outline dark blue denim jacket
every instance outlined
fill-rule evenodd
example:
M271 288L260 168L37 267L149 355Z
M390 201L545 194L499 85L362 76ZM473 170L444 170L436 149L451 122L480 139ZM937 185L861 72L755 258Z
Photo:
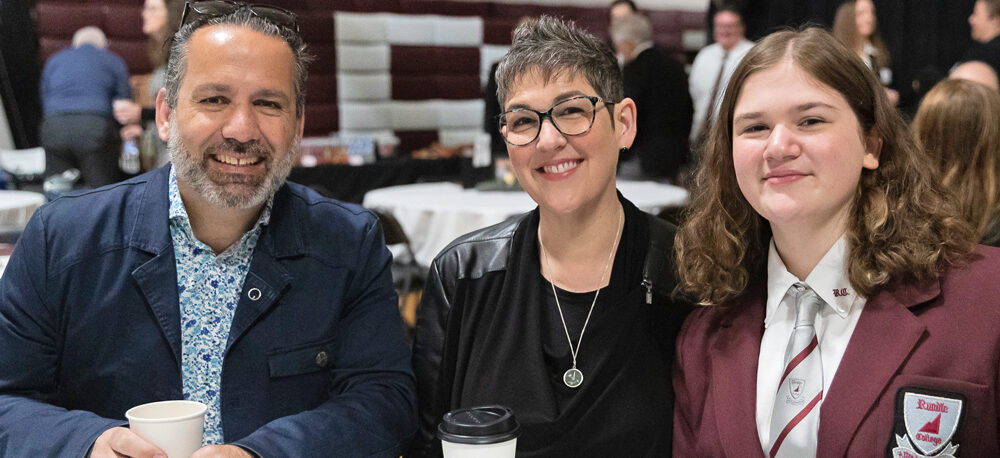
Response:
M21 237L0 283L0 451L7 456L82 456L105 429L123 424L126 409L146 402L181 398L181 345L175 260L168 228L167 167L114 185L61 198L37 210ZM300 185L288 184L276 193L270 224L264 228L252 259L228 339L221 381L222 423L226 442L239 444L264 456L400 456L416 430L415 393L408 346L405 342L390 273L391 255L385 247L377 219L364 208L324 198Z

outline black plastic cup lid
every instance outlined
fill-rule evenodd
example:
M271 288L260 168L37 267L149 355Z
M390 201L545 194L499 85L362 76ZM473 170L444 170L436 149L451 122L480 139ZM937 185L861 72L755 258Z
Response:
M438 427L437 435L439 439L453 443L466 444L492 444L504 442L516 438L519 434L519 425L514 416L512 410L504 406L492 405L458 409L446 413Z

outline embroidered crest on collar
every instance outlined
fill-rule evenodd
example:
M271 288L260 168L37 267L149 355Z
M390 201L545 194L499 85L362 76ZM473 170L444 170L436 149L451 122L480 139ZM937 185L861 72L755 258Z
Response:
M954 441L961 426L966 402L965 397L959 393L944 392L909 386L899 389L896 397L894 441L890 441L889 456L897 458L954 458L960 445Z

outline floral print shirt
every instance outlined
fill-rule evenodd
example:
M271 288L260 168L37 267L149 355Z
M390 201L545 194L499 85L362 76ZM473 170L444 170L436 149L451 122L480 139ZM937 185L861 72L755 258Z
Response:
M182 342L182 382L184 399L196 400L206 404L204 445L223 443L220 407L220 391L221 375L230 328L262 226L268 224L273 198L267 201L256 224L235 243L218 255L206 244L195 238L190 221L179 192L175 171L171 168L169 182L169 225L176 261Z

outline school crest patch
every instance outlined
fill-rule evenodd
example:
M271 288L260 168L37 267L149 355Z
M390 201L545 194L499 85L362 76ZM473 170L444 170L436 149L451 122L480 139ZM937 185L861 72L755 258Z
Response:
M964 396L959 393L944 392L914 387L903 387L897 392L895 408L895 431L889 445L889 456L896 458L955 458L960 445L954 441L960 428L967 404Z

